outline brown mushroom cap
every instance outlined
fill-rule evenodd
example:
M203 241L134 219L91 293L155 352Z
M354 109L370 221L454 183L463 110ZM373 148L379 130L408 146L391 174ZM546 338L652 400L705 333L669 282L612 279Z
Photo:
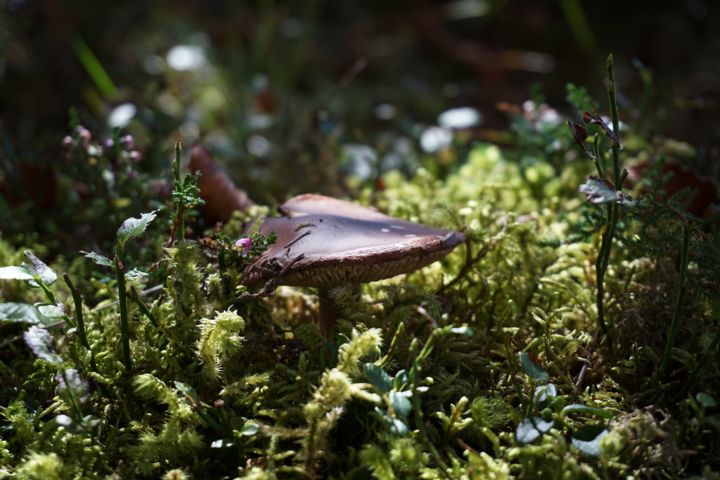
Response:
M264 283L274 278L282 285L328 288L339 285L370 282L414 271L443 257L464 240L464 236L457 232L432 228L388 216L371 209L348 202L318 195L303 195L290 200L280 207L280 211L290 216L265 219L260 228L262 234L276 233L277 240L246 272L244 283L251 286Z

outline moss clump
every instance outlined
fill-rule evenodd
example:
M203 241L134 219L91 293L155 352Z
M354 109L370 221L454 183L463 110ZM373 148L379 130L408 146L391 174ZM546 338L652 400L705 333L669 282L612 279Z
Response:
M712 475L718 453L716 362L707 362L687 391L677 393L699 361L698 347L714 360L713 298L701 292L713 285L704 263L691 264L687 280L699 289L689 295L684 312L687 328L682 330L668 376L656 375L679 276L671 259L641 253L631 239L642 239L642 223L624 218L605 281L613 345L601 344L590 358L596 319L594 264L600 245L591 210L575 193L584 167L575 164L555 175L550 164L538 159L531 167L508 160L496 146L476 145L463 166L440 179L422 170L409 181L392 172L384 177L385 191L373 193L378 206L392 215L464 231L470 241L446 259L410 275L365 286L360 301L351 295L338 295L345 317L336 336L325 340L311 322L317 308L313 295L285 287L269 298L242 296L236 287L245 259L234 255L220 231L213 241L184 241L168 249L150 232L142 246L151 250L129 259L155 255L148 282L134 284L138 290L154 285L161 286L128 302L131 369L124 368L122 359L120 316L113 303L117 289L115 276L73 262L72 272L91 271L94 279L76 279L85 297L84 321L97 369L77 335L77 317L71 296L62 285L48 285L69 318L47 327L49 360L35 360L19 338L10 342L19 375L4 366L0 373L5 386L0 454L3 475L12 478L304 478L595 478L671 476L685 472ZM11 280L0 287L17 302L41 301L44 292ZM17 265L18 253L0 244L0 257ZM582 385L577 380L584 364L590 365ZM235 220L225 228L228 237L239 228ZM67 270L61 260L53 268Z

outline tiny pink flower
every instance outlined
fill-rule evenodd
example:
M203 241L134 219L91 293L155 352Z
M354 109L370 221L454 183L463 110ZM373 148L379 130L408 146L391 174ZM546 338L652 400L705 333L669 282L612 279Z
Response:
M89 143L92 139L92 135L90 131L83 126L82 125L78 125L76 129L77 132L80 139L84 142Z
M128 150L134 148L135 143L134 138L132 135L128 134L123 136L120 140L123 146Z
M242 249L242 255L246 257L249 253L252 247L252 239L247 237L242 237L244 238L241 238L235 242L234 247L238 249Z

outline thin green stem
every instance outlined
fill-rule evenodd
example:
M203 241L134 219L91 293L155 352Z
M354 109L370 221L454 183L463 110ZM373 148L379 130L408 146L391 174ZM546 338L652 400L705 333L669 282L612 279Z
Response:
M95 360L94 354L87 339L82 306L82 297L80 292L72 283L67 272L63 276L64 280L70 291L74 300L75 312L77 323L77 330L81 345L90 353L90 364L91 368L94 372L98 372L98 369Z
M182 199L175 198L176 205L175 220L175 233L180 243L184 242L185 236L184 209L184 204ZM175 191L180 191L182 187L182 181L180 167L181 145L180 141L177 141L175 145L175 157L173 163L173 172L175 184Z
M437 334L438 330L434 330L430 335L422 350L415 358L413 364L408 373L411 389L411 399L415 416L415 420L418 430L425 441L434 459L441 467L441 471L446 478L449 478L446 469L446 464L430 439L426 427L420 402L419 393L417 389L420 373L422 368L421 364L432 352L434 340Z
M605 178L606 174L604 164L604 158L601 153L600 147L601 139L600 135L594 135L592 150L593 148L594 161L598 174L601 178Z
M686 282L687 276L690 236L690 226L686 221L683 225L683 235L681 251L679 284L676 299L673 315L669 329L665 348L659 370L661 376L665 371L672 356L672 350L674 346L677 332L680 322L686 290Z
M84 417L73 388L73 386L70 382L67 376L66 370L63 370L61 374L65 384L65 391L68 393L69 401L76 416L76 420L81 423Z
M619 217L619 206L616 202L608 206L606 226L605 232L602 237L601 246L596 263L596 273L597 293L596 302L598 314L598 325L605 336L609 335L607 324L605 319L604 298L605 289L604 284L605 275L608 269L612 245ZM614 180L616 189L621 190L624 177L621 171L619 156L620 149L619 130L619 121L615 90L613 63L613 56L609 55L607 61L608 83L607 88L612 120L614 138L611 147ZM604 168L598 163L601 173L605 174Z
M116 277L118 286L118 297L121 325L121 339L122 345L123 361L126 371L132 370L132 360L130 350L130 340L128 316L127 305L127 295L125 283L125 272L122 259L123 255L122 247L119 244L116 248L116 255L114 260Z
M615 138L611 147L613 166L614 180L616 189L619 190L622 188L621 181L621 174L619 158L620 144L619 121L618 111L616 99L613 63L613 55L609 54L607 61L608 83L608 98L610 106L613 132Z

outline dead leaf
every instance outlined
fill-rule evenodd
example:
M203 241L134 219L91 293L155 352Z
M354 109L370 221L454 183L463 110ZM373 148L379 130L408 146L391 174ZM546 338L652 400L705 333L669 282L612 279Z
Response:
M238 189L230 178L220 167L216 165L211 155L203 146L197 144L192 147L188 169L192 172L199 172L201 176L199 181L200 197L204 200L205 204L201 209L204 219L208 222L226 221L231 218L233 212L238 210L243 211L254 205L245 191Z

